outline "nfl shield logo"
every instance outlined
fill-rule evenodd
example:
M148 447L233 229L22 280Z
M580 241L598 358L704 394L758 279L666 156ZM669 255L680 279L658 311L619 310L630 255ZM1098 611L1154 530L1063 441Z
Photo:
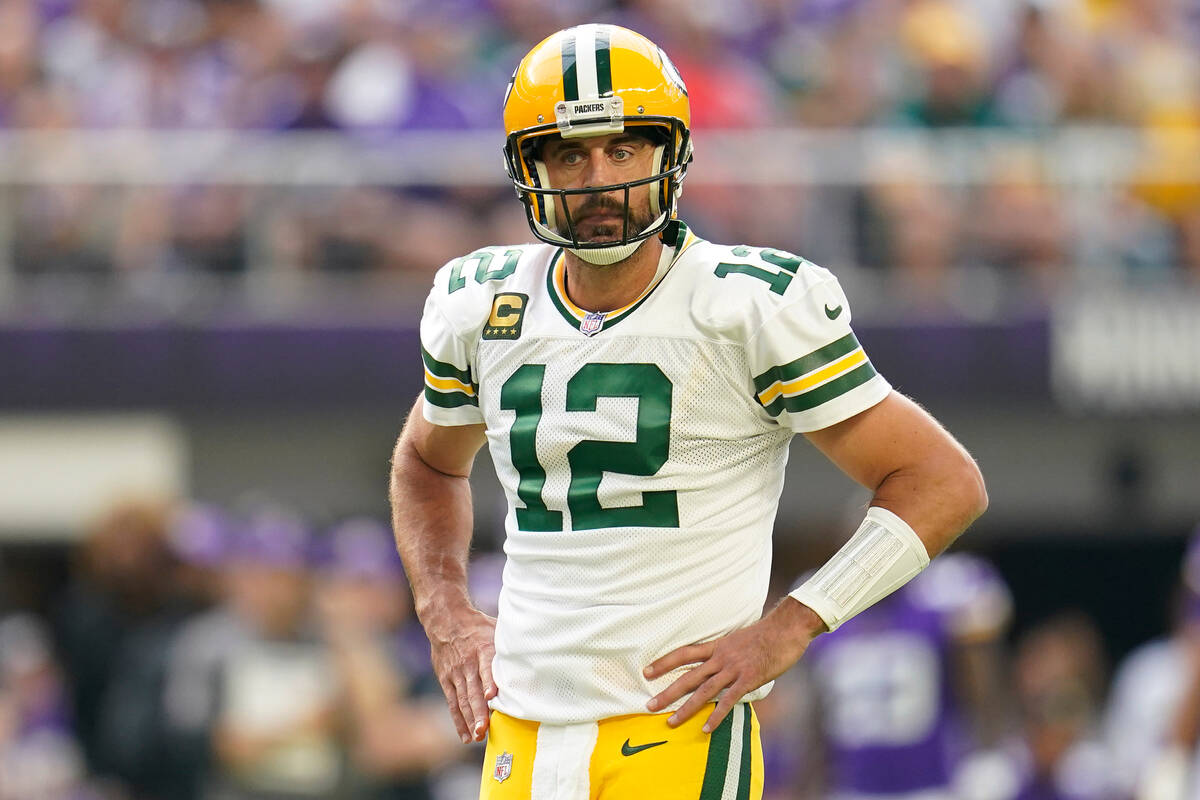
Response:
M581 324L580 329L582 333L588 336L592 336L601 330L606 314L599 312L589 312L585 317Z
M504 782L511 774L513 759L513 754L504 752L497 756L493 776L497 782Z

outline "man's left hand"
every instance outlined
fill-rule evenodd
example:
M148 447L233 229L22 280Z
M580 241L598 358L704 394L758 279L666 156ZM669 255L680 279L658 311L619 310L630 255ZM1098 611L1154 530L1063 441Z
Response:
M645 677L652 680L686 664L697 664L647 703L647 710L654 712L667 707L690 693L690 697L668 719L668 725L676 728L721 694L715 708L703 726L704 733L711 733L745 695L779 676L799 660L814 637L826 629L824 623L811 609L790 597L785 597L771 612L753 624L711 641L681 647L656 660L644 670Z

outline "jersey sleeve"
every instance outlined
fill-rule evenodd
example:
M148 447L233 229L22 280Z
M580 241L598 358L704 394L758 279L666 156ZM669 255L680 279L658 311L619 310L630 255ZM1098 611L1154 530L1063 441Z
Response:
M473 367L474 349L470 341L456 330L446 312L438 301L439 295L446 291L440 280L436 282L426 302L420 326L421 353L424 367L424 392L423 415L426 420L436 425L453 426L476 424L484 421L479 409L478 386Z
M816 281L793 301L771 310L747 342L747 356L750 364L756 401L780 424L800 433L818 430L838 423L880 402L890 392L891 386L874 368L851 328L849 303L837 281L830 273L822 270L823 279Z

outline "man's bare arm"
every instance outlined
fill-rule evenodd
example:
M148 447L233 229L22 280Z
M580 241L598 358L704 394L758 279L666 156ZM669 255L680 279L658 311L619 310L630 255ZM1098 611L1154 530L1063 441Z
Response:
M877 405L841 423L807 435L808 440L856 482L874 491L872 503L896 514L913 528L931 557L941 552L986 509L987 499L982 476L968 453L927 412L895 391ZM697 664L646 704L649 711L659 710L691 694L667 722L678 725L723 693L703 728L711 732L744 695L782 674L800 658L813 638L826 629L823 620L812 610L789 595L758 622L713 641L678 648L652 663L644 672L651 680L685 664Z
M494 654L494 621L471 606L467 586L467 563L473 524L472 504L468 477L475 457L485 440L484 425L446 427L433 425L422 416L422 398L418 397L394 449L390 481L390 494L393 526L397 545L413 593L414 608L430 640L434 667L461 739L482 739L488 724L487 701L498 693L491 674L491 661Z
M909 524L925 545L931 558L947 548L987 507L987 495L982 476L974 461L964 448L922 408L905 396L894 392L876 406L832 427L807 434L808 440L857 483L875 491L870 505L886 508Z

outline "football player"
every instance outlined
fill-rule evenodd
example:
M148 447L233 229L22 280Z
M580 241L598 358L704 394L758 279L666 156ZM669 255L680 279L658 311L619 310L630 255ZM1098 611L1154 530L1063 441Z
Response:
M762 750L750 701L762 697L819 633L835 627L911 579L985 508L987 495L974 460L932 418L878 375L851 329L849 302L830 272L776 248L707 243L675 216L692 149L688 95L683 81L661 48L633 31L610 25L584 25L552 34L521 59L504 99L506 165L539 244L484 248L446 264L435 278L420 327L426 383L394 451L391 490L397 540L448 705L463 740L488 738L481 798L759 798ZM764 616L773 526L790 440L798 432L875 496L861 526L827 565ZM495 620L470 606L465 572L473 515L467 479L476 453L486 441L508 499L503 584Z
M835 632L815 640L804 660L818 698L821 741L825 746L828 771L825 782L828 797L843 798L950 800L956 796L953 783L960 760L974 746L995 744L1005 719L996 706L1005 702L1000 672L1000 643L1011 619L1012 597L1002 577L987 561L964 553L951 553L939 558L921 575Z

